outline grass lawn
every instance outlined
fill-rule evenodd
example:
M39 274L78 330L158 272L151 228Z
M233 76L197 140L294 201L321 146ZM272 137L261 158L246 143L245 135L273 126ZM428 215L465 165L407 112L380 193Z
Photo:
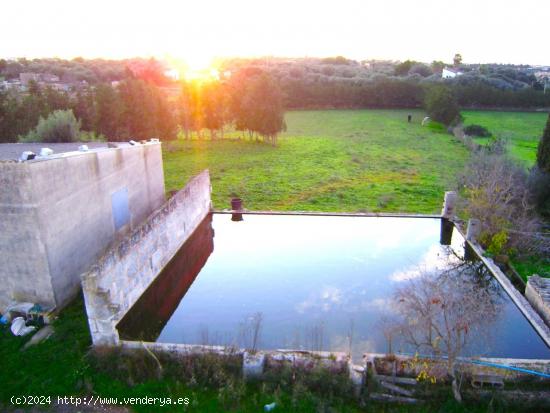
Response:
M509 143L509 150L512 157L522 162L529 167L533 165L536 159L537 147L545 126L548 115L547 113L517 112L472 111L462 111L465 125L478 124L485 127L496 137L506 139ZM477 138L473 140L480 144L485 144L492 138Z
M246 208L258 210L377 211L432 213L440 211L444 191L453 188L455 175L462 170L469 153L463 145L441 130L419 125L425 112L398 110L331 110L327 111L293 111L286 114L287 131L281 136L277 147L234 139L214 142L207 140L169 142L164 144L165 181L167 191L181 188L189 177L206 168L210 169L213 188L213 203L215 208L227 208L232 195L243 197ZM413 113L413 123L407 123L407 113Z

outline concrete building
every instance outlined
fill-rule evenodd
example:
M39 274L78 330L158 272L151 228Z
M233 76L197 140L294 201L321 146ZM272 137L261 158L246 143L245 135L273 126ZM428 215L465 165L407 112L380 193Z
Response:
M61 307L69 302L80 289L80 277L104 252L108 246L135 228L165 201L161 146L157 141L140 145L119 144L117 148L97 148L84 152L74 151L61 153L22 162L11 160L0 160L0 312L4 310L13 300L37 302L44 305ZM25 149L23 144L5 144L20 150ZM3 153L11 153L5 148L0 148L0 159ZM46 145L56 150L56 144Z
M445 67L442 71L442 78L446 79L453 78L454 78L463 74L463 73L453 68Z

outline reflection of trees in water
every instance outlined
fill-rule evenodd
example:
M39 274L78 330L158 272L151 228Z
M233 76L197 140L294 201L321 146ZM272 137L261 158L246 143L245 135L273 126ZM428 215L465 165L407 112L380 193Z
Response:
M244 321L240 323L237 341L240 347L245 348L254 352L258 349L262 327L263 321L263 315L260 311L247 317Z
M397 332L406 343L413 346L417 351L438 356L446 356L448 373L455 379L454 365L457 359L464 351L472 340L489 339L491 328L497 318L503 302L503 297L499 286L492 277L489 271L480 263L452 259L450 254L447 266L442 270L422 271L418 277L410 280L394 292L394 300L397 316L396 323L387 327L393 332ZM458 389L455 395L459 398Z
M306 328L305 343L305 348L309 350L317 351L321 351L324 349L325 341L325 325L324 321L319 321L311 326Z

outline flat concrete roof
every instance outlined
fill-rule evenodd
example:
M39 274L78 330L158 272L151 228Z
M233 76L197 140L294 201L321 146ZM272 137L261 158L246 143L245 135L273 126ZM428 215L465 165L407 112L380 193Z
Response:
M0 161L16 161L20 159L21 154L25 151L32 151L38 156L40 153L41 148L49 148L53 150L53 154L49 158L56 158L54 156L71 152L78 152L78 148L82 145L87 145L90 151L95 151L108 148L108 142L75 142L73 143L6 143L0 144ZM127 142L112 142L119 147L127 147L132 146Z

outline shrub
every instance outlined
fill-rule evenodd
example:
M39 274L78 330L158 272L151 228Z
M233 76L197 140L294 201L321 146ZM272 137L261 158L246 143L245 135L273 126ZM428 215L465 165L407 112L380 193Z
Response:
M470 136L485 137L489 137L493 135L488 131L488 129L480 125L474 124L464 127L464 133L465 133Z
M409 69L408 74L410 75L414 74L418 74L423 77L427 77L433 74L433 73L430 67L424 64L418 63L416 64L415 64Z
M71 110L57 110L49 114L47 118L40 117L38 124L34 130L20 140L29 142L33 141L40 142L73 142L78 141L80 130L80 121L78 121Z
M486 149L482 149L472 157L472 161L467 167L461 183L464 198L461 203L461 207L466 216L480 219L481 225L480 243L492 253L506 253L515 252L519 254L538 254L547 247L544 242L534 242L533 237L540 232L541 224L540 220L536 214L528 183L528 175L523 167L514 163L504 155L496 154Z
M425 108L429 116L434 120L448 126L457 122L460 118L460 113L458 104L451 91L448 87L441 85L430 87L426 94L424 102Z

